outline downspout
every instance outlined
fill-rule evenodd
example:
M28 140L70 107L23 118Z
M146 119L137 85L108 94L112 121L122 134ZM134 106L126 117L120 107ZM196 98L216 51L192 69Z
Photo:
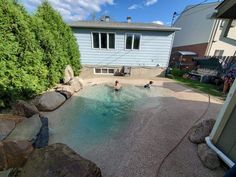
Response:
M207 144L212 150L216 152L221 159L231 168L236 164L226 156L221 150L216 147L217 142L223 131L228 121L231 117L232 113L233 112L236 105L236 79L231 87L226 99L217 116L217 118L214 126L209 136L205 138Z
M167 68L168 68L170 63L172 50L173 50L173 44L176 31L172 34L172 37L170 49L169 54L168 53L169 59L167 65L166 69Z
M209 56L212 46L214 40L216 35L216 31L217 32L220 21L221 20L216 19L214 22L213 27L211 33L211 35L209 39L209 44L208 42L207 48L205 54L205 56Z
M212 150L216 152L219 157L231 168L236 164L231 160L221 151L213 144L210 138L211 137L206 137L205 139L206 143Z

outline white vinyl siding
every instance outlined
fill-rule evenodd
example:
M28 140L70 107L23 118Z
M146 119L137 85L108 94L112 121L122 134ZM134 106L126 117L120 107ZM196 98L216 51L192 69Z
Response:
M91 48L91 45L93 36L92 33L97 31L93 29L87 29L73 28L73 31L78 43L79 48L81 57L80 57L82 65L86 65L121 66L125 65L128 66L150 66L154 67L158 65L161 67L167 67L168 65L170 52L172 47L173 32L149 31L122 30L97 30L98 33L110 33L115 34L115 49L93 49L93 43ZM126 50L125 47L126 42L125 39L126 34L141 34L140 49L138 50Z
M173 26L181 28L181 30L176 32L175 37L174 44L173 42L173 47L187 46L188 45L199 44L208 43L210 38L215 19L209 17L214 13L216 7L218 6L219 2L215 2L217 3L209 3L200 5L193 8L190 6L185 8L185 12L180 15L175 21ZM190 9L186 10L188 8Z

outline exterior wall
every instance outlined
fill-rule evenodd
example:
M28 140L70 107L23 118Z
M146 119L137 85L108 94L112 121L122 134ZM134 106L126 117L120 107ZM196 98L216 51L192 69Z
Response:
M165 68L157 67L132 67L131 69L131 73L129 77L125 77L127 78L132 79L152 79L158 77L164 77L165 73ZM103 77L115 77L113 76L115 75L108 75L98 74L94 74L94 69L93 67L89 67L83 66L82 70L80 74L80 77L84 79L90 78ZM117 79L120 77L120 78L124 78L124 76L119 76L115 76ZM121 67L111 67L114 68L121 69Z
M109 65L120 66L124 65L129 66L150 66L154 67L158 65L161 67L167 67L168 65L171 50L172 46L172 41L174 34L173 32L164 32L142 31L135 31L113 30L89 29L72 28L78 43L80 51L81 57L81 63L84 65L105 65L103 66ZM115 32L115 49L92 49L92 32ZM141 37L140 50L125 50L125 33L138 33L142 35Z
M187 45L186 46L174 47L172 50L172 52L181 51L191 51L197 53L199 57L200 57L204 56L208 45L208 43L200 43L202 44Z
M235 106L233 111L230 117L221 134L217 142L216 146L220 149L229 157L235 162L236 162L236 131L235 127L236 123L236 106Z
M229 30L230 24L230 20L225 20L222 26L222 20L218 20L217 23L217 28L213 37L213 41L211 42L209 46L209 50L207 54L211 56L214 55L216 49L217 50L224 50L223 55L224 56L232 56L235 54L236 50L236 24L233 28L232 26ZM227 34L228 31L228 36Z
M218 3L210 3L197 6L193 8L190 6L185 9L190 8L192 9L187 10L179 16L179 18L175 21L174 26L179 28L180 26L181 30L177 32L176 33L173 45L174 47L187 46L197 44L204 44L209 42L210 37L214 23L215 20L210 18L210 17L213 13L215 11L215 7L220 3L216 2Z
M210 135L210 138L214 145L219 149L232 160L236 161L236 141L235 143L236 135L236 131L235 127L236 119L236 80L235 80L228 94L223 106L218 114L215 125L214 126Z

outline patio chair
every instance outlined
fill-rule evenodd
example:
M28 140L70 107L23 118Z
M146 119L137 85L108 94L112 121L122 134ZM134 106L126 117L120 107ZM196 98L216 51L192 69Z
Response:
M130 76L131 74L131 67L129 66L123 66L121 70L120 71L120 75L123 76Z

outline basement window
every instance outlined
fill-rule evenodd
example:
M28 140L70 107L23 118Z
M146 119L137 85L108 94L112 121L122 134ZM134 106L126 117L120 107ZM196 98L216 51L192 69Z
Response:
M115 69L113 68L94 68L94 74L99 74L110 75L114 75L115 71Z

